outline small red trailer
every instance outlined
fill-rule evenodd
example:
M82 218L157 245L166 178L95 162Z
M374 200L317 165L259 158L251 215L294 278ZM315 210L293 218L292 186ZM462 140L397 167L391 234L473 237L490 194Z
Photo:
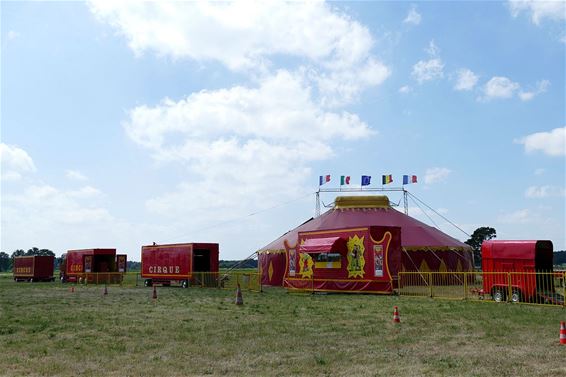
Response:
M181 244L150 245L142 246L141 253L142 270L141 275L144 279L144 286L150 286L154 284L170 285L174 282L186 288L189 284L193 284L198 280L201 282L206 273L218 273L219 263L219 245L216 243L185 243Z
M512 302L524 301L562 304L564 300L563 296L557 293L554 286L553 259L553 245L551 241L537 240L492 240L483 242L482 250L483 291L492 296L495 301L506 301L508 296Z
M78 282L80 278L87 279L87 283L115 283L121 280L122 274L126 272L127 258L126 254L116 254L116 249L108 249L96 248L94 249L68 250L66 254L63 254L63 260L60 267L60 279L64 282Z
M39 281L54 281L54 256L22 256L14 258L13 275L15 281L32 281L34 282Z

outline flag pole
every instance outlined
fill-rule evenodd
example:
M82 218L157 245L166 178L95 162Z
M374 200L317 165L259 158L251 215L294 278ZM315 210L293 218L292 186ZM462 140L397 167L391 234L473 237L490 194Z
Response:
M319 217L320 215L321 210L320 207L320 185L319 188L316 192L316 202L315 213L315 217Z

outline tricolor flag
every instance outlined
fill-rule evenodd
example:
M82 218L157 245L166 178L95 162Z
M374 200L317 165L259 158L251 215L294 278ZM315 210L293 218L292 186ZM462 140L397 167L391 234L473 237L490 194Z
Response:
M392 175L383 175L382 178L382 184L385 185L393 182L393 180Z
M349 185L350 183L350 176L341 176L340 183L341 187L343 185Z
M403 175L403 185L411 183L417 183L417 176L415 175L410 176L408 175Z
M362 175L361 180L361 186L365 186L370 185L371 180L371 176Z
M321 186L326 183L330 181L331 180L331 176L330 175L326 175L324 176L320 176L319 179L319 186Z

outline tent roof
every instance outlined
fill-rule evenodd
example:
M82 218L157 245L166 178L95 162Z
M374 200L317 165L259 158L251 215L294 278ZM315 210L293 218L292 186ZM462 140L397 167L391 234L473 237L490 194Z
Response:
M298 233L307 231L343 229L357 227L382 226L393 226L401 228L402 247L406 249L445 249L462 248L469 249L469 246L435 228L417 220L388 206L367 206L361 203L358 207L348 206L342 207L338 205L316 218L311 219L294 229L288 232L264 247L259 251L278 250L284 250L285 239L291 247L297 242ZM383 201L383 196L377 197L379 201ZM340 204L340 199L335 202Z

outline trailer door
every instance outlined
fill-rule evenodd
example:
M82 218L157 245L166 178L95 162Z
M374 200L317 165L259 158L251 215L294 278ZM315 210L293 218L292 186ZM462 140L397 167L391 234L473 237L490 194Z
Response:
M210 257L210 250L206 249L193 249L193 272L209 272L211 268Z

